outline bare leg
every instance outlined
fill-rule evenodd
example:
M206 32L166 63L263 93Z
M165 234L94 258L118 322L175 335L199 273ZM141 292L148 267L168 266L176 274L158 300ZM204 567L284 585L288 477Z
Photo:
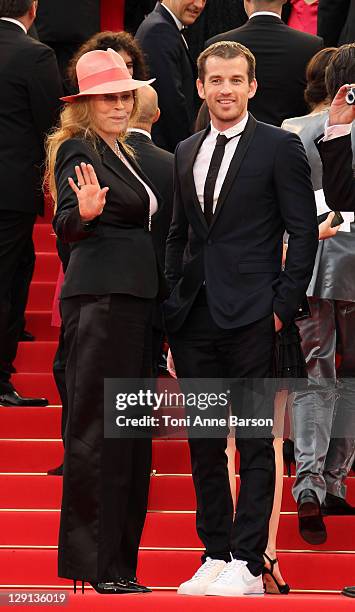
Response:
M236 449L235 440L235 436L230 434L227 441L227 445L226 452L228 459L228 470L230 485L231 493L233 502L233 506L234 512L236 507L236 485L235 462L235 457Z
M276 543L281 509L283 485L283 455L282 451L283 445L283 439L281 433L283 430L283 425L288 394L288 390L283 390L278 392L275 399L274 426L275 437L274 441L275 459L276 468L275 479L275 488L273 508L269 524L269 534L267 547L265 553L272 559L276 559ZM279 569L278 564L274 565L274 573L276 580L281 584L285 584ZM265 565L270 568L270 563L266 561Z

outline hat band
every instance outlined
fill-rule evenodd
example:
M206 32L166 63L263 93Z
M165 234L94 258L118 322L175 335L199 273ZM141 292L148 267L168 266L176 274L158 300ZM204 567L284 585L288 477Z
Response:
M132 78L127 69L122 69L118 68L114 68L108 69L81 79L80 78L79 84L79 88L80 92L85 91L94 87L110 82L120 80L126 80Z

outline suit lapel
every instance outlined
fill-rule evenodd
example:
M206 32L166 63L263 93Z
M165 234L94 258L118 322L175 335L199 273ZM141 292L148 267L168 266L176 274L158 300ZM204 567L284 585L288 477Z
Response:
M149 206L149 197L146 190L142 184L119 158L104 141L102 141L101 152L103 164L107 167L114 173L132 189L137 193L144 202L146 206ZM134 170L151 189L156 196L159 204L161 200L161 197L154 187L142 172L139 166L132 157L128 157L126 152L123 151L121 145L119 145L122 152L128 159L129 162Z
M244 131L237 146L236 150L229 167L220 193L209 230L211 231L219 215L228 194L237 176L241 165L252 140L257 123L254 117L249 112L249 118Z
M210 130L210 125L208 128L198 134L191 150L190 155L187 161L187 165L188 165L186 174L183 178L182 184L186 186L186 192L191 195L194 207L201 222L206 230L208 230L208 226L199 201L197 195L193 172L194 164L196 160L199 150L204 140L208 134Z
M173 25L180 39L181 45L182 45L189 60L193 69L194 75L196 71L196 66L194 61L190 53L189 49L182 38L183 32L180 31L175 21L168 11L159 3L155 6L155 11L159 13L162 18L167 21L172 25Z

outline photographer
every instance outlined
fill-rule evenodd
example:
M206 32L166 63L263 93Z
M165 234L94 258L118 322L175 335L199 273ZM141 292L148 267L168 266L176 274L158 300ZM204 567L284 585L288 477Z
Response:
M339 209L347 211L355 211L355 182L352 165L351 130L352 122L355 118L355 105L346 103L346 98L350 88L355 88L355 84L342 86L333 100L330 108L328 124L325 131L325 137L317 145L323 164L323 187L327 204L333 210Z

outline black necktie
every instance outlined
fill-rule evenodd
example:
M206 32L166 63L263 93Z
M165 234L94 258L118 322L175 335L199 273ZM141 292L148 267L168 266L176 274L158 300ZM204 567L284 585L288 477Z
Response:
M213 153L208 171L204 188L204 214L207 224L210 225L213 217L213 204L215 187L218 175L225 152L225 146L231 139L241 135L241 132L229 138L222 134L218 134L214 151Z

